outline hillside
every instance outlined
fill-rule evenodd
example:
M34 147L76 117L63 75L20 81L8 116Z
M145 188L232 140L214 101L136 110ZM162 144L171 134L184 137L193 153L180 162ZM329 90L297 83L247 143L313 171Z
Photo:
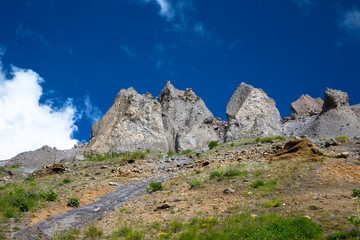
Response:
M1 171L2 178L7 175L6 184L1 186L2 198L15 189L23 189L27 192L47 192L51 190L58 196L54 201L36 200L29 210L22 213L10 208L4 208L4 202L1 202L1 222L4 239L15 233L16 239L35 239L37 234L42 239L88 239L195 239L194 235L203 236L206 232L213 234L220 234L216 239L234 239L215 230L227 226L226 222L240 215L248 220L239 224L244 224L244 234L249 230L248 221L256 223L257 219L265 225L267 218L280 222L284 219L300 221L304 216L307 220L303 224L314 230L313 237L322 238L330 231L345 231L352 226L345 218L358 214L354 210L353 189L357 189L360 179L359 155L358 148L359 140L355 139L334 141L337 146L324 147L327 141L317 141L318 148L306 139L292 140L302 143L289 151L284 143L277 140L263 139L252 140L242 139L223 144L203 153L188 151L181 155L168 156L150 152L115 156L92 157L88 156L87 160L73 160L64 163L65 171L39 177L35 175L23 180L15 165ZM149 193L145 190L150 181L163 178L168 179L162 183L163 189ZM80 208L67 207L68 197L79 198ZM111 194L132 185L137 186L127 194ZM121 199L118 205L112 205L116 198ZM55 225L50 216L60 219ZM102 202L99 208L90 206ZM20 195L25 198L30 198L29 194ZM63 212L65 217L56 217ZM74 227L79 230L70 231ZM196 229L194 224L200 224Z

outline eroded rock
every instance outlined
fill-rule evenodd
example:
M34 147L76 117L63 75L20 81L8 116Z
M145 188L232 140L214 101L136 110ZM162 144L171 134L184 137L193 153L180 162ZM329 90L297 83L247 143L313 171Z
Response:
M312 115L316 114L319 114L322 110L323 105L324 103L322 99L321 98L317 98L315 99L310 96L306 94L307 95L302 95L299 99L292 103L291 104L291 110L296 114L303 114L301 115L308 114Z
M242 82L239 87L238 87L228 103L226 109L226 114L228 118L228 128L226 134L225 140L228 141L241 138L253 138L267 136L273 136L280 135L282 131L281 129L280 116L278 109L276 107L274 100L268 97L264 91L253 87Z
M190 89L186 89L186 91L177 90L168 80L158 99L162 107L162 119L169 149L178 152L189 149L199 149L206 148L209 142L215 140L220 140L219 136L219 132L223 131L221 125L208 109L203 101Z
M123 89L118 93L112 106L104 116L96 123L92 126L92 132L86 152L106 153L109 152L121 153L127 151L133 152L138 151L145 151L147 148L153 151L164 152L168 150L167 140L165 136L164 128L162 120L162 114L161 105L150 94L140 95L132 88L127 89Z

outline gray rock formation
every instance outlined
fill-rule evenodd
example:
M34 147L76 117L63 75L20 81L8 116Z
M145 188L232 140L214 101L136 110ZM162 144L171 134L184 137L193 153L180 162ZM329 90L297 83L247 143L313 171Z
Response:
M359 117L360 117L360 104L355 105L351 106L351 108L355 114Z
M223 134L223 127L222 123L215 119L211 112L208 109L203 101L190 89L186 89L186 91L177 90L168 80L158 99L162 107L162 118L163 122L169 149L173 151L180 152L187 149L199 149L206 148L209 142L215 140L219 140L219 135Z
M0 161L0 166L8 167L14 165L20 165L20 170L26 173L30 173L40 168L60 162L65 161L70 161L78 154L83 154L83 152L85 145L80 143L75 145L72 149L66 150L60 150L48 146L44 146L34 151L29 151L21 153L17 155L11 159L4 161Z
M310 115L319 114L322 110L323 105L324 103L321 98L317 98L315 99L310 96L306 94L307 95L302 95L299 99L292 103L291 104L291 110L295 113L293 114Z
M357 115L353 111L349 105L348 100L348 94L339 90L335 90L327 88L325 95L325 100L324 105L322 111L307 130L305 134L311 137L316 138L321 138L325 137L328 138L335 137L341 135L346 135L350 137L360 135L360 121Z
M231 98L227 105L226 112L228 119L228 127L225 138L226 141L242 138L251 138L267 136L273 136L280 135L282 131L279 112L273 99L269 98L263 90L255 88L242 82Z
M148 149L155 151L163 152L168 150L167 140L165 136L164 128L162 120L162 113L161 106L157 100L154 100L151 94L140 95L132 88L126 89L122 89L117 95L112 106L100 120L92 126L92 132L86 152L101 153L106 153L110 152L121 153L127 151L133 152L136 151L144 151Z
M360 122L359 118L351 108L348 102L348 97L347 93L337 90L327 89L325 93L325 99L322 110L318 115L310 116L299 116L293 115L283 120L283 135L288 137L306 135L312 138L330 138L342 135L346 135L350 137L360 135Z

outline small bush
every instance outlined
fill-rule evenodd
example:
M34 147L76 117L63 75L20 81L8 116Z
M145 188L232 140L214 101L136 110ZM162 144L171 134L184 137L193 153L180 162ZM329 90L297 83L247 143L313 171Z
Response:
M208 145L209 149L212 149L216 147L217 145L218 147L218 141L211 141Z
M353 192L351 196L354 197L360 197L360 189L353 189Z
M167 228L167 232L172 233L176 233L180 232L183 228L184 224L183 223L184 219L182 218L176 218L172 219L169 223Z
M103 235L103 231L95 226L90 226L85 230L84 235L85 239L89 239L94 240L101 239L101 238Z
M65 178L64 180L63 178L63 183L70 183L71 181L71 179L69 178Z
M192 180L189 182L190 188L191 189L201 188L203 186L203 182L200 180Z
M310 208L308 209L313 210L317 210L320 208L314 205L312 205L308 207Z
M281 205L282 201L281 199L272 199L274 200L269 200L265 202L265 206L266 208L277 207Z
M112 236L114 239L118 239L118 237L122 237L126 240L140 240L144 239L144 232L140 230L131 228L131 227L126 224L120 226L119 230L114 232L112 235Z
M46 192L42 192L39 194L41 198L45 200L46 201L56 201L58 197L56 193L52 190Z
M0 167L0 172L5 171L7 169L4 167Z
M261 180L257 180L250 185L252 188L257 188L261 186L264 186L266 184Z
M151 181L148 187L146 187L146 190L150 192L160 191L163 190L162 182L159 182Z
M78 198L70 197L68 199L67 206L75 208L78 208L80 205L80 200Z
M259 137L254 140L258 143L269 143L273 140L284 141L286 140L286 138L282 136L277 136L275 137L267 137L261 138Z
M349 138L346 136L338 136L334 138L336 139L334 140L344 140L349 141Z

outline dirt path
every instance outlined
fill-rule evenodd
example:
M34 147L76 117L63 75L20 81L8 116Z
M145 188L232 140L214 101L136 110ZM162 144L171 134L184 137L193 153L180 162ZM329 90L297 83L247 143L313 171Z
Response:
M54 233L67 231L71 229L82 229L104 215L114 211L124 203L144 193L151 180L149 177L148 179L130 183L119 187L117 190L101 197L97 201L82 207L72 209L62 214L55 215L33 225L22 229L13 236L17 239L23 240L39 238L42 239L50 239ZM157 181L163 181L169 179L169 174L162 177L155 180Z

